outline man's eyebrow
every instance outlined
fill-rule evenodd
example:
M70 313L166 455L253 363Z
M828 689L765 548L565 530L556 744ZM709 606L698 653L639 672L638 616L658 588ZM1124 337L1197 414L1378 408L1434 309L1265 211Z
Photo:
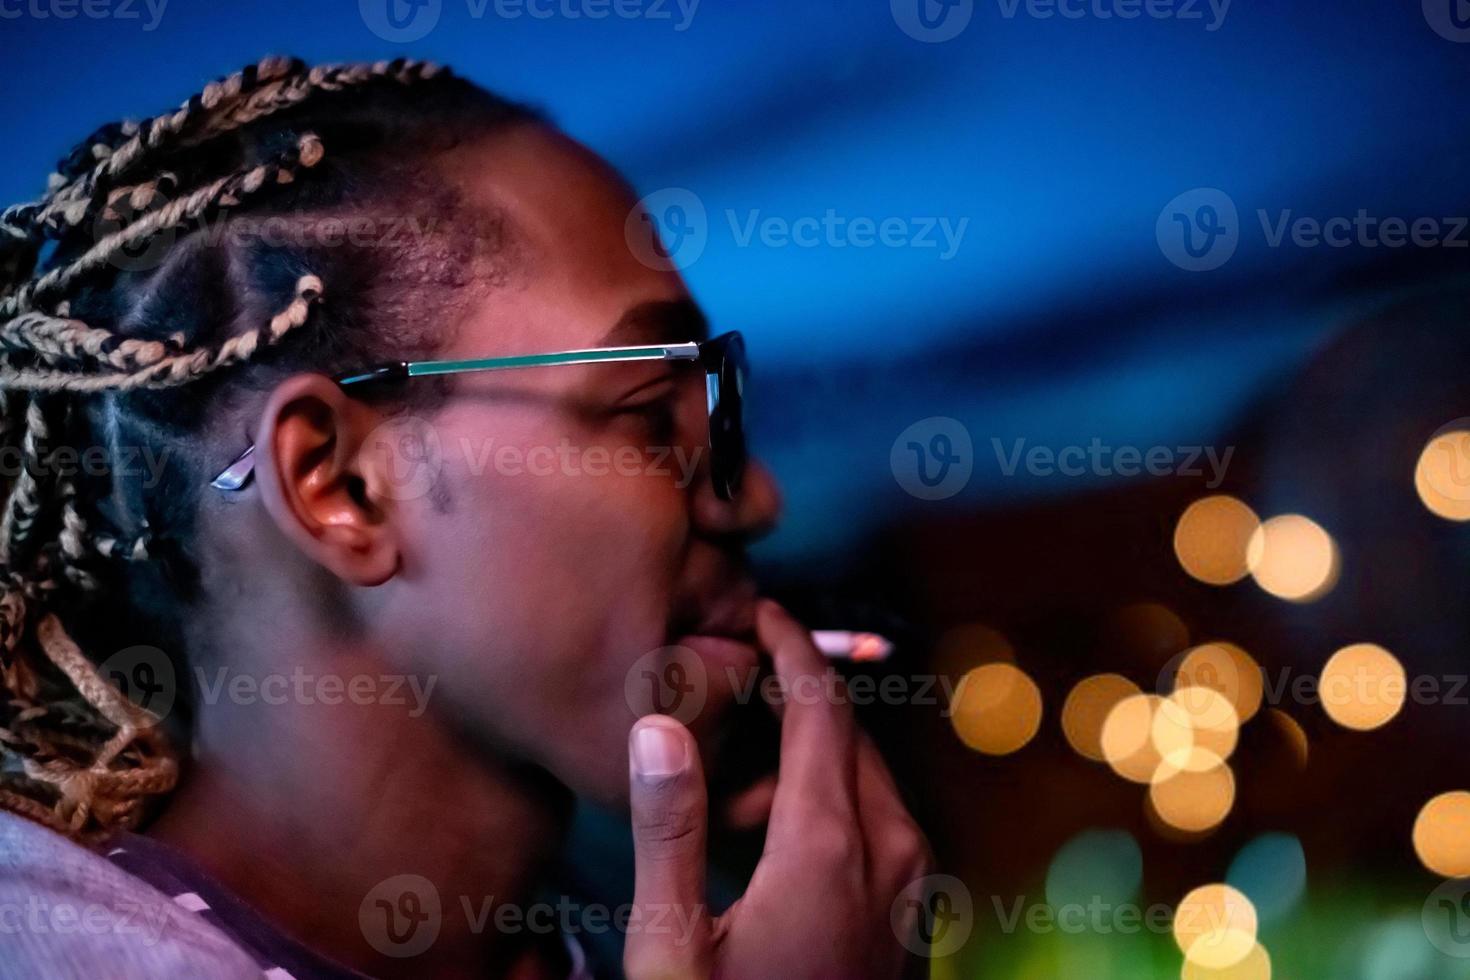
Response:
M633 307L626 311L599 343L604 346L634 345L644 343L667 344L706 340L708 336L708 321L693 299L684 299L646 302Z

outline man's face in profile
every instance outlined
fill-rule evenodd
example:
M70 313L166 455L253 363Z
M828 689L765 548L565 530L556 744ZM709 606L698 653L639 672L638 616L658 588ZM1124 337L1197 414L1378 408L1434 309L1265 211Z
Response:
M734 501L719 500L710 482L704 375L696 364L645 362L569 366L456 378L451 396L430 416L392 419L367 444L398 474L405 556L401 582L383 615L406 672L439 677L432 710L444 712L474 737L548 769L575 792L608 803L626 798L626 736L635 717L657 710L675 714L707 741L758 659L750 640L755 592L744 565L744 544L773 524L779 505L769 473L752 464ZM564 137L533 127L520 127L452 153L442 165L470 205L502 212L512 232L517 272L474 305L440 356L456 358L704 339L707 326L678 274L641 261L624 234L637 201L602 161Z

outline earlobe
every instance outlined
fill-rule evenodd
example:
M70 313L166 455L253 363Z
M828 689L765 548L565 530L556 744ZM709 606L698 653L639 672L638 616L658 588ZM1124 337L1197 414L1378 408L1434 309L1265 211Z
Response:
M297 375L279 384L268 401L256 439L256 474L265 506L279 529L309 557L346 582L362 586L378 586L393 576L400 566L401 552L391 501L369 492L369 475L362 472L361 440L374 426L374 410L347 397L335 383L321 375Z

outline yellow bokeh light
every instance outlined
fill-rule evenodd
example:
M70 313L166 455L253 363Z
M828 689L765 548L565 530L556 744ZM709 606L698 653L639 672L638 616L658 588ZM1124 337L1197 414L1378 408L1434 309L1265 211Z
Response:
M965 674L956 690L951 721L958 736L970 748L990 755L1005 755L1019 750L1033 738L1039 729L1042 715L1042 697L1039 689L1032 679L1020 669L1008 663L991 663L976 668Z
M1258 917L1254 906L1243 893L1226 884L1210 884L1191 891L1180 903L1175 914L1173 929L1175 940L1188 962L1207 970L1227 970L1246 961L1257 947Z
M1150 694L1139 694L1125 698L1114 706L1107 716L1101 732L1100 748L1106 761L1120 777L1142 784L1149 783L1163 760L1154 745L1151 734L1155 714L1163 698Z
M1432 513L1449 520L1462 522L1470 519L1470 432L1458 430L1437 435L1427 444L1418 461L1415 474L1415 487L1422 502Z
M1204 498L1190 505L1179 519L1175 529L1174 548L1180 564L1189 575L1207 584L1224 586L1237 582L1248 575L1247 549L1254 534L1260 526L1259 518L1251 508L1234 497L1219 495Z
M1149 787L1149 803L1155 815L1165 824L1173 829L1193 834L1202 833L1218 826L1229 814L1235 799L1235 781L1233 771L1222 759L1202 749L1190 754L1191 768L1187 769L1165 760L1157 769Z
M1186 687L1178 690L1158 706L1151 730L1154 746L1164 761L1175 768L1190 771L1202 771L1214 767L1209 758L1226 759L1233 753L1238 740L1239 720L1233 705L1224 695L1214 689L1202 687Z
M1319 693L1324 710L1336 722L1346 728L1362 731L1376 729L1386 724L1400 712L1407 696L1407 678L1403 666L1389 651L1372 644L1357 644L1341 649L1332 656L1324 667L1319 683Z
M1413 831L1413 844L1420 861L1432 872L1446 878L1470 878L1470 792L1458 791L1443 794L1429 801L1417 816Z
M1264 679L1260 667L1246 651L1231 643L1217 641L1196 647L1185 656L1176 673L1175 683L1177 688L1194 687L1210 688L1223 694L1232 704L1242 725L1259 711L1264 693Z
M1103 674L1086 678L1077 684L1068 695L1062 710L1061 724L1067 741L1080 754L1095 761L1106 761L1107 756L1102 747L1102 731L1109 714L1118 703L1141 692L1136 684L1119 674Z
M1310 602L1328 593L1336 583L1339 570L1339 556L1335 542L1323 528L1308 518L1293 514L1270 518L1252 535L1247 551L1247 560L1251 574L1262 589L1276 597L1296 602Z
M1267 950L1254 940L1252 949L1243 959L1231 966L1223 968L1213 968L1187 959L1181 973L1181 980L1272 980L1272 963ZM1232 942L1238 946L1242 940L1238 938L1227 938L1226 943Z

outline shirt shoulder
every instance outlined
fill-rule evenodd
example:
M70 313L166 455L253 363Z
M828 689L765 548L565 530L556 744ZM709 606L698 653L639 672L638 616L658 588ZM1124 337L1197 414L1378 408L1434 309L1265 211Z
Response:
M0 980L53 976L107 976L121 979L186 977L258 978L262 975L253 958L219 930L141 879L134 877L96 853L32 821L0 809L0 942L6 953L0 960Z

